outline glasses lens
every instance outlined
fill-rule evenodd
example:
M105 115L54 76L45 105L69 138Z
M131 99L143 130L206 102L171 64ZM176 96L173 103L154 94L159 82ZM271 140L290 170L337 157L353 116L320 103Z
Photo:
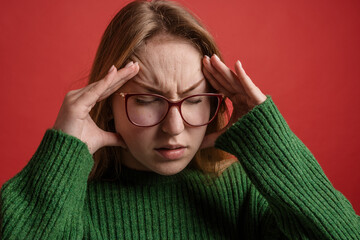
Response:
M136 125L145 127L148 126L152 126L158 124L165 116L168 110L168 101L163 98L155 96L149 95L139 95L131 95L127 101L127 113L130 121ZM200 95L192 96L185 99L184 100L181 105L181 114L184 120L189 124L193 126L201 126L209 123L215 116L220 104L218 96Z
M185 99L181 106L182 115L184 119L187 123L191 125L196 126L204 125L208 123L214 118L216 113L219 106L219 101L218 97L214 96L199 95L191 97Z
M143 95L135 95L128 98L127 107L128 115L130 120L137 125L142 126L151 126L156 124L160 122L166 113L167 111L168 105L167 101L161 98L155 96Z

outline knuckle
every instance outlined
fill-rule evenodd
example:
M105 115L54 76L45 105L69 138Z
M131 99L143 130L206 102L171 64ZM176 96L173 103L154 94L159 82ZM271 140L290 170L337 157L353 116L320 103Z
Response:
M76 118L81 118L89 112L87 109L87 107L77 102L73 104L68 108L68 114Z
M97 97L101 96L100 95L97 90L98 89L92 88L90 89L84 93L82 97L94 96L95 95Z
M71 100L72 96L65 96L65 98L63 100L63 105L68 104L72 101Z
M72 98L73 94L74 96L75 90L73 90L68 92L67 92L65 96L65 100L66 99Z
M103 79L102 84L110 84L115 77L112 75L106 75Z
M70 105L68 105L67 109L67 113L68 112L73 114L79 111L81 107L82 106L78 103L80 102L75 102Z
M72 102L75 98L76 94L74 94L78 91L74 90L70 90L72 91L67 92L64 99L64 102L68 102L66 103Z

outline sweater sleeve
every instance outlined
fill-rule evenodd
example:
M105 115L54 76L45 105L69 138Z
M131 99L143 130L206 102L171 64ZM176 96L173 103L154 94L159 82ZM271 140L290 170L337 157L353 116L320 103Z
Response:
M1 191L1 219L2 217L1 229L2 239L62 239L70 233L65 229L71 221L71 226L76 234L81 234L83 227L81 226L82 212L87 184L87 179L93 165L93 159L85 143L76 138L59 131L53 130L47 130L38 149L26 166L18 174L3 185ZM74 236L76 240L82 236Z
M239 160L249 178L259 192L268 202L268 207L263 222L270 225L274 220L281 232L290 239L360 239L360 220L353 209L349 201L338 191L332 185L325 175L319 164L311 153L290 129L270 97L268 96L267 100L245 115L228 130L217 139L215 146L236 156ZM263 236L270 227L263 226L264 231Z

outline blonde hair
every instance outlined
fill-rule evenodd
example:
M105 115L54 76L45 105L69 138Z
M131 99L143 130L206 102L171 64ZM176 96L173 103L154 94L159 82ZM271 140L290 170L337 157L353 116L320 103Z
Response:
M195 16L175 2L163 1L150 1L138 0L130 3L120 10L112 20L103 34L92 68L89 79L89 84L97 81L105 76L109 68L114 64L118 69L124 67L136 50L148 39L160 33L170 34L185 39L190 42L198 49L201 54L210 56L216 54L221 57L219 50L215 43L214 39ZM116 180L119 176L121 168L120 147L103 147L94 154L94 165L88 180ZM214 173L219 176L221 169L217 166L220 161L229 158L226 153L214 148L205 149L199 150L191 162L191 166L199 169L206 173ZM97 125L105 131L115 132L111 103L110 97L95 105L90 114ZM221 129L227 121L228 115L227 107L224 101L216 118L212 123L208 125L207 134Z

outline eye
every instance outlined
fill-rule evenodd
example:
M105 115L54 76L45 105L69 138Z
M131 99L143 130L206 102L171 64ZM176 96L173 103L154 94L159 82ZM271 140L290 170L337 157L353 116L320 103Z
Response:
M191 104L198 104L202 102L202 98L200 97L194 97L186 99L186 101L184 102Z
M140 105L146 105L154 103L159 102L162 100L156 97L148 96L140 96L135 98L135 102Z

